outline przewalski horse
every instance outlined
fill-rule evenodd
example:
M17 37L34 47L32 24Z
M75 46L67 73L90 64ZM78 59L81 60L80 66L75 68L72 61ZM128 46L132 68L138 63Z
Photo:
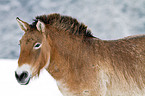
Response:
M128 37L122 39L116 40L102 40L94 37L84 24L80 23L75 19L67 16L62 16L58 14L51 14L49 15L37 16L33 23L29 25L29 24L17 18L17 20L21 28L25 33L20 41L21 50L18 62L18 67L15 73L16 78L19 83L24 85L28 84L30 79L35 76L38 76L41 69L45 68L52 76L55 79L60 90L64 96L145 96L145 35Z

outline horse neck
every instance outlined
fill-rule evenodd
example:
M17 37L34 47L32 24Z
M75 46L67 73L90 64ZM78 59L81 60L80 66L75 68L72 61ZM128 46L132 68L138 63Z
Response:
M55 30L56 31L52 30L55 32L50 32L53 34L49 34L53 44L52 45L51 59L50 64L47 70L48 70L51 75L57 80L68 78L70 79L75 73L75 77L73 78L77 78L80 77L81 74L79 73L84 73L79 71L85 71L85 70L89 64L88 63L94 64L93 62L96 60L92 60L94 57L95 52L93 50L94 47L92 46L93 44L89 46L85 41L82 41L82 37L79 37L74 35L70 36L70 34L64 33L61 31L59 31L59 32Z

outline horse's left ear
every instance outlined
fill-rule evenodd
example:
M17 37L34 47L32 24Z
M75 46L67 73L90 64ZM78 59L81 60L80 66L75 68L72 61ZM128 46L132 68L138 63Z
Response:
M38 20L37 24L36 25L37 30L41 32L45 32L45 24L42 22Z

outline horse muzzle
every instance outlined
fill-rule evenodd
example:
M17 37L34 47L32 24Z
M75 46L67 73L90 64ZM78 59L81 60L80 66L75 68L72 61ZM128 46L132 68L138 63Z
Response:
M30 79L30 77L31 77L27 71L25 71L20 74L18 74L15 70L15 74L16 80L17 80L19 84L23 85L27 85L29 83Z
M16 79L18 82L19 83L22 85L27 85L29 82L31 78L32 73L31 66L28 64L23 64L22 66L18 67L16 71L15 70L15 75Z

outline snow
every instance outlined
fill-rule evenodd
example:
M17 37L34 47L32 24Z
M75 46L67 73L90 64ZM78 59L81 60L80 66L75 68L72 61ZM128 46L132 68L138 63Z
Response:
M21 85L17 82L15 78L15 74L14 73L17 67L17 60L4 59L0 59L0 88L1 92L0 90L0 96L62 96L57 86L55 81L46 70L42 70L40 74L39 78L32 79L28 85Z
M63 15L66 15L71 16L78 19L79 22L83 22L84 24L88 26L88 28L92 30L93 34L97 37L101 39L116 39L131 35L141 34L145 34L145 0L0 0L0 22L1 20L0 27L0 45L1 43L0 52L0 58L7 58L14 59L18 58L19 54L19 45L18 47L19 40L23 34L23 31L19 28L15 18L18 16L21 19L28 22L28 23L32 23L32 19L39 15L54 13L59 13Z

